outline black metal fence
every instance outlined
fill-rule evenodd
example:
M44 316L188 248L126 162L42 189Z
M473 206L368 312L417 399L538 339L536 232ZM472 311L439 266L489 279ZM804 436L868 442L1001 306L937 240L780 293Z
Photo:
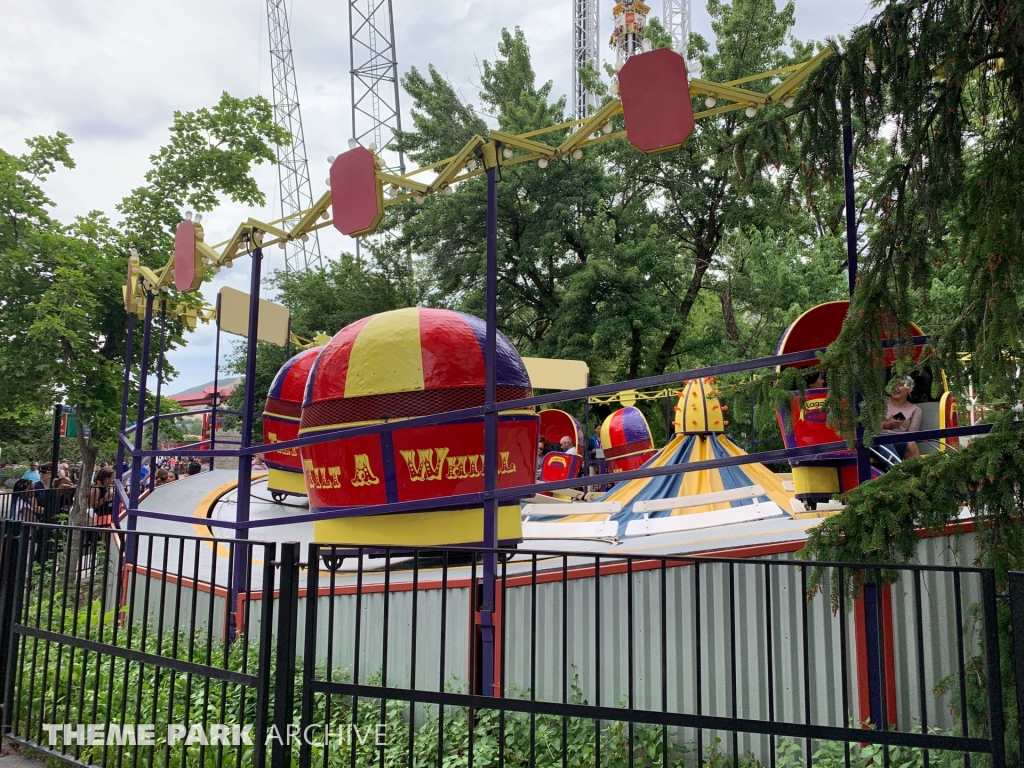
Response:
M263 543L0 522L0 651L5 735L16 742L78 764L110 766L420 766L424 765L595 766L854 766L1007 765L999 627L1002 609L992 570L907 565L884 573L876 567L729 558L635 556L534 551L501 552L493 644L482 638L479 614L482 551L443 548L374 552L352 547ZM494 691L480 690L484 662L497 669ZM32 558L41 541L55 541L45 558Z
M0 520L19 520L33 522L56 523L69 514L74 498L75 489L72 485L66 489L53 489L4 492L0 493Z

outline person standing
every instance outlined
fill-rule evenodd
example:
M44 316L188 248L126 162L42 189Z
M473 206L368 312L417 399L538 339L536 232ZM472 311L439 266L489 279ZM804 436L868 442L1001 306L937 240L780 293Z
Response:
M24 472L21 479L29 481L34 484L40 481L39 462L32 461L29 469Z
M601 427L599 423L594 429L594 434L589 437L587 443L587 475L595 475L600 473L600 465L604 455L600 437ZM592 492L598 490L598 486L589 486L587 491Z
M90 506L93 511L93 525L104 527L111 525L113 509L114 490L113 486L114 474L110 468L102 468L96 474L96 478L90 493Z
M47 513L43 517L44 522L52 522L53 517L56 513L55 494L50 493L52 473L51 463L43 463L39 469L39 475L40 479L34 484L37 505Z
M37 506L32 482L25 477L15 482L12 492L13 501L11 509L12 517L15 521L28 522L37 522L40 511Z

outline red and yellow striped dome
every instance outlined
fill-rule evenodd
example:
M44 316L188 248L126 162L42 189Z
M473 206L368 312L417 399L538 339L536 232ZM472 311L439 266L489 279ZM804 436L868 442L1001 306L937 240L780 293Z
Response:
M294 440L298 435L302 401L308 377L317 358L323 348L318 346L301 352L286 361L271 383L263 415L264 442L268 447L275 443ZM298 449L275 451L271 449L266 454L266 462L269 468L268 487L272 492L306 495Z
M303 404L301 433L316 431L338 425L412 417L483 405L484 400L486 324L480 318L450 310L425 308L406 308L367 317L342 329L322 351L309 377ZM499 333L497 337L497 401L505 401L529 396L533 393L524 363L508 339Z
M317 346L300 352L286 361L274 378L269 389L264 415L271 415L284 418L298 420L301 415L301 409L307 381L314 364L323 347Z
M428 426L398 428L384 433L340 438L301 447L299 452L311 511L328 515L313 526L317 540L369 545L430 545L477 544L483 541L483 510L477 505L456 505L438 510L384 515L374 512L378 505L448 497L484 491L484 417L479 416ZM378 314L352 324L336 334L319 355L308 378L301 414L300 435L341 427L390 422L484 405L486 381L485 350L486 324L480 319L448 309L409 308ZM538 419L532 408L498 412L498 488L522 487L525 497L535 480ZM533 394L525 366L509 340L497 334L497 401L507 402ZM498 512L498 542L510 543L521 539L521 516L517 498L505 499Z

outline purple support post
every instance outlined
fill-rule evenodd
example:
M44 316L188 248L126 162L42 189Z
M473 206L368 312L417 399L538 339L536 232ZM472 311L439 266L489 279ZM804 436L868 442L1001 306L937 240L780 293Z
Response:
M161 404L162 383L164 363L166 322L166 300L161 301L161 318L159 348L159 352L157 360L155 408L151 445L151 449L155 451L159 449L159 435ZM155 488L155 456L148 480L149 487L151 491Z
M220 313L221 301L220 294L218 293L216 305L217 314L216 325L215 360L215 369L213 386L210 431L210 449L214 450L216 446L217 406L219 399L219 356L221 335L220 324ZM210 470L214 470L215 458L211 456L210 461Z
M496 162L487 172L486 255L486 330L485 361L484 472L483 547L492 550L497 547L498 500L495 494L498 487L498 413L496 399L497 269L497 192L498 170ZM479 611L482 656L481 664L482 696L494 696L494 638L493 613L495 604L496 554L490 551L483 554L483 570L482 597Z
M153 308L153 293L147 290L142 350L141 351L137 416L134 435L134 452L132 463L129 498L129 509L138 509L141 481L141 457L136 453L142 450L143 428L151 336ZM129 535L126 539L126 562L135 565L137 538ZM137 524L137 518L131 514L128 519L128 531L135 531Z
M851 303L856 285L858 265L857 246L857 228L852 160L853 143L851 119L849 107L844 104L843 145L845 202L847 250L848 262L848 287ZM858 478L858 483L863 483L871 479L870 453L863 445L863 425L858 425L856 429L857 445L856 451ZM857 407L860 408L861 395L857 393Z
M854 177L852 162L853 139L849 113L844 109L846 119L843 126L844 189L845 193L846 231L848 263L847 267L849 296L853 296L855 290L858 267L857 240L857 225L855 209L855 200Z
M119 434L124 436L127 426L127 414L129 403L130 377L136 316L134 312L128 314L128 321L125 362ZM123 474L124 454L124 442L118 439L114 468L115 478L119 480ZM112 522L115 527L119 527L119 522L121 503L120 494L114 494Z
M259 318L259 303L262 251L258 246L251 254L251 278L249 318L244 386L244 403L242 417L241 449L250 448L252 441L251 436L254 417L254 388L256 377L257 334ZM236 494L236 524L249 522L252 465L251 456L243 453L239 455L238 474L238 484ZM247 571L246 564L248 559L244 548L237 546L234 556L234 565L230 589L232 622L231 633L233 638L238 629L236 613L239 593L244 584ZM235 538L238 543L248 539L248 528L240 527L235 530Z

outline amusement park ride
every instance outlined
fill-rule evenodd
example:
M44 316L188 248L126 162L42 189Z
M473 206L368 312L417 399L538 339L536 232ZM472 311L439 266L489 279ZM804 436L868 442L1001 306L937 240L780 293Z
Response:
M645 155L682 147L700 119L738 110L752 117L760 108L789 105L809 74L834 51L828 47L807 62L722 84L690 76L684 58L672 49L652 50L637 21L624 18L615 43L628 52L609 99L589 117L516 135L495 130L472 138L453 157L404 173L391 173L378 153L351 140L348 150L331 160L330 189L292 224L246 220L223 244L207 245L198 215L178 225L173 255L157 270L131 257L124 296L129 318L129 361L137 317L144 321L136 424L159 423L160 416L146 420L144 409L154 312L224 323L223 308L194 308L195 300L156 300L173 285L180 294L194 293L211 274L241 258L252 258L251 283L247 312L245 381L255 381L256 340L273 335L262 323L259 295L263 249L277 244L282 249L329 225L352 237L374 233L391 205L452 192L455 184L484 174L487 182L486 320L447 310L408 308L364 318L327 339L303 340L277 328L278 343L306 348L287 362L273 382L264 410L264 444L251 444L256 402L247 387L239 447L178 449L178 455L239 458L231 520L220 516L215 525L245 540L252 529L289 531L311 524L313 541L382 553L429 545L484 546L479 617L485 692L492 679L494 590L498 545L511 547L524 538L629 537L807 513L807 508L870 477L866 448L851 449L832 432L807 430L809 408L782 415L788 449L749 456L725 436L725 408L720 405L714 376L769 367L811 365L830 338L804 338L801 321L786 335L776 357L536 396L527 365L497 327L497 186L502 168L522 163L578 159L597 143L624 139ZM632 395L654 388L677 399L669 444L657 451L643 415L628 402L601 426L606 471L582 481L577 475L584 432L568 413L538 407L572 400ZM118 483L119 499L129 531L148 517L169 525L195 525L195 516L140 508L140 461L161 452L142 448L142 429L126 429L130 372L126 370L118 466L129 452L133 458L130 492ZM282 511L251 520L253 477L250 456L268 451L268 488ZM573 449L536 467L538 434L557 440L568 435ZM795 464L793 487L761 464L779 460ZM246 587L240 557L227 585L233 596ZM581 484L613 484L605 495L571 491ZM764 93L744 86L771 77L779 81ZM956 425L949 397L943 399L944 426ZM568 130L570 135L555 144L545 138ZM616 131L612 121L621 114L625 129ZM572 504L549 494L576 496ZM696 98L707 108L693 111Z

